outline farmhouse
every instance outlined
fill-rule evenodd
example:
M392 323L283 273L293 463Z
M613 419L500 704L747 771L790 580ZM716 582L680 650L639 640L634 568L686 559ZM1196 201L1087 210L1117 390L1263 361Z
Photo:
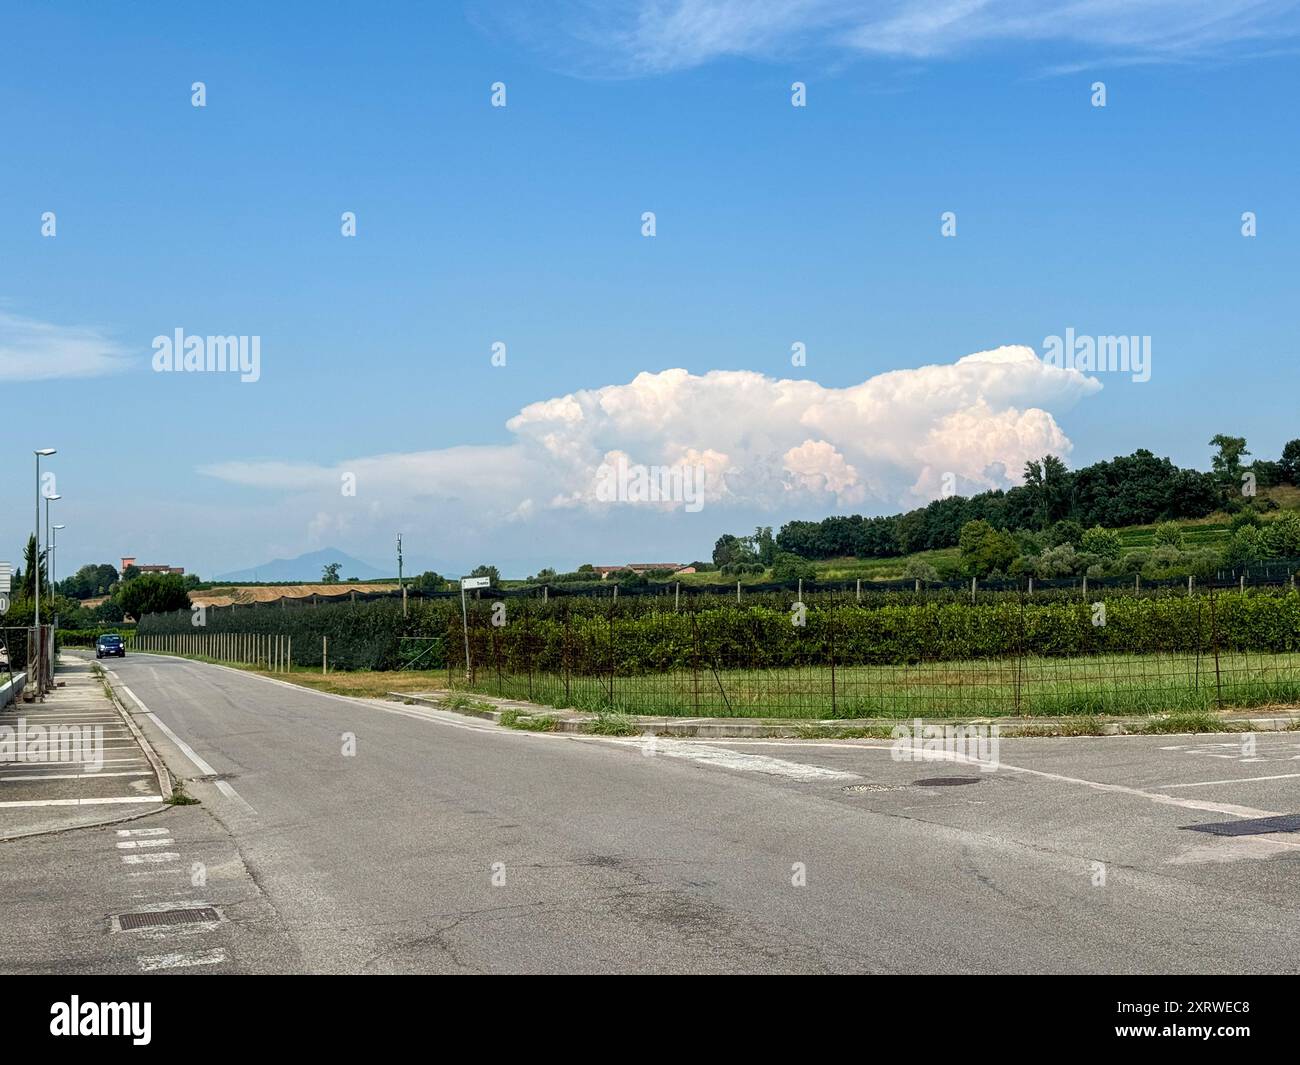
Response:
M618 565L592 566L593 570L600 575L602 580L612 573L619 573L629 571L639 574L657 571L671 571L675 574L695 573L695 568L678 562L660 562L658 563L633 563Z
M122 556L119 573L123 572L130 566L134 565L140 573L162 573L184 575L184 567L175 567L163 564L138 565L134 556Z

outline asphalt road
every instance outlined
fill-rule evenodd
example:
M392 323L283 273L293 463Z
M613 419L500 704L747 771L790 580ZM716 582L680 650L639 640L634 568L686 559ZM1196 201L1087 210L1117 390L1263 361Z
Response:
M716 741L613 739L521 733L430 709L328 696L223 668L138 654L110 667L135 720L201 805L174 808L130 823L0 844L0 972L1123 972L1300 972L1300 799L1300 733L1259 734L1252 749L1239 737L1140 737L1002 741L995 772L949 761L914 763L895 760L887 741ZM202 905L219 918L191 926L117 931L121 913ZM972 783L916 783L956 777Z

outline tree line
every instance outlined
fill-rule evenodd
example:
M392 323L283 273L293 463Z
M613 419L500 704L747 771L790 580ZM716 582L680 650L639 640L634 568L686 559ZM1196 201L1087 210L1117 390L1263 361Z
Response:
M1025 463L1024 484L1007 490L993 490L966 497L954 495L907 512L882 517L834 516L818 521L790 521L775 536L775 550L812 560L851 556L884 558L961 545L962 529L972 522L983 522L998 532L1046 531L1063 521L1082 528L1109 528L1202 518L1220 510L1232 514L1246 507L1268 510L1268 502L1255 496L1256 489L1300 482L1300 439L1289 441L1278 461L1243 462L1248 453L1245 439L1218 434L1210 441L1217 449L1209 473L1181 467L1144 449L1071 472L1056 455ZM729 547L736 537L723 537L718 547Z

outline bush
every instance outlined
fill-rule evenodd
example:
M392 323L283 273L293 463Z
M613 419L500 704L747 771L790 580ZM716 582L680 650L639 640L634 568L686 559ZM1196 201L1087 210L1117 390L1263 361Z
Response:
M1170 547L1181 550L1183 546L1183 535L1181 527L1177 522L1170 521L1158 524L1153 533L1153 543L1158 547Z
M811 581L816 579L816 568L813 562L787 552L781 552L776 555L772 567L772 577L774 581L786 583L800 580Z

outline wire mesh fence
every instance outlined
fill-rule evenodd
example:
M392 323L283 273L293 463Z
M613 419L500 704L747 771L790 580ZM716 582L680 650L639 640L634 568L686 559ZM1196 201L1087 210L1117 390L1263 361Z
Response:
M1222 598L1212 590L1174 618L1148 610L1149 632L1131 649L1108 628L1104 601L1080 605L1073 613L1052 612L1071 631L1057 644L1025 594L997 615L997 653L953 654L964 638L943 630L940 617L928 636L882 644L863 639L861 612L844 604L816 608L797 603L785 619L738 611L720 620L712 610L654 617L622 612L612 604L603 614L538 612L525 603L511 607L502 601L469 610L467 633L462 635L459 618L448 629L444 647L458 649L467 642L465 659L448 652L446 686L565 708L653 715L823 719L1110 715L1300 704L1300 636L1295 605L1256 647L1235 594L1231 632L1221 626Z

